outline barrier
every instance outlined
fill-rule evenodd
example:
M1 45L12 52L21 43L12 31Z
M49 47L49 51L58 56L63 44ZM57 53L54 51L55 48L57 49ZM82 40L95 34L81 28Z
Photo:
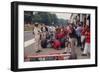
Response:
M69 53L65 54L57 53L52 53L50 54L40 55L34 54L36 55L26 56L28 57L24 60L27 61L42 61L55 60L65 60L69 59L69 58L71 54Z

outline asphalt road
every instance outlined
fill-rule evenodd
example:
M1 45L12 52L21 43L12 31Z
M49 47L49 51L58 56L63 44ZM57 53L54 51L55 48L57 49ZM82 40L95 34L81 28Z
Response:
M28 46L23 48L26 49L24 51L25 55L31 55L36 54L36 49L34 48L38 46L35 46L35 43L33 43ZM44 49L40 47L42 51L43 52L38 53L41 54L47 54L53 52L53 53L56 52L54 53L59 52L61 53L64 52L64 49L58 50L56 50L52 48L46 48ZM32 32L24 32L24 41L27 42L29 40L34 39L34 34L33 36ZM89 56L81 56L81 52L82 53L79 47L76 48L76 54L77 52L78 59L87 59L91 57Z
M34 36L32 32L33 31L25 31L24 34L24 41L27 41L33 38L34 38Z

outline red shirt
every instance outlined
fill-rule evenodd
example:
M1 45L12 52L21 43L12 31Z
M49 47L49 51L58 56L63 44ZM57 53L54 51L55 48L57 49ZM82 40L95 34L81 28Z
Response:
M64 32L61 32L56 34L56 38L59 39L63 38L65 36Z
M90 32L86 32L85 36L86 38L86 42L89 43L90 43Z
M84 26L81 31L81 34L84 35L85 35L85 33L87 30Z
M68 33L67 26L64 30L64 34L67 35Z

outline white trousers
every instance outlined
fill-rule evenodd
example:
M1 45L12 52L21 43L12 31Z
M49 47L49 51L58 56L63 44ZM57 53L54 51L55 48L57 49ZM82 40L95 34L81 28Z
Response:
M85 45L83 53L84 54L90 53L90 43L85 43Z
M34 42L35 46L36 47L34 47L36 51L40 49L40 35L35 35L35 44Z
M83 34L81 37L81 41L82 43L85 39L85 36Z
M75 38L69 38L69 42L71 43L71 48L76 48L77 43L77 39Z

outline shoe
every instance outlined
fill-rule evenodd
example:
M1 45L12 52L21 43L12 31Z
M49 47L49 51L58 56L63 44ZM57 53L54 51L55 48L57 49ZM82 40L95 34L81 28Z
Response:
M63 52L63 54L66 54L68 52Z
M82 54L82 56L87 56L87 54Z
M42 52L41 51L41 50L37 50L36 53Z
M85 50L83 49L85 48L81 48L81 51Z

